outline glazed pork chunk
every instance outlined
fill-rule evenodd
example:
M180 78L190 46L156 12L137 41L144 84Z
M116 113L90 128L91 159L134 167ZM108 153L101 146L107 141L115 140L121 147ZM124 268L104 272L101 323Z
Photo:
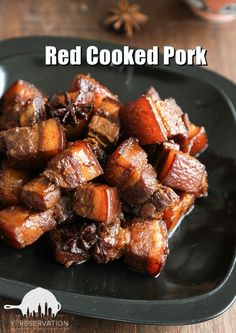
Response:
M33 243L41 236L46 232L50 230L55 227L56 221L54 218L53 211L52 209L41 212L33 212L26 208L22 206L12 206L0 211L0 232L3 237L8 244L16 248L23 248Z
M68 146L69 147L49 161L46 169L43 174L48 180L56 184L58 187L66 189L74 189L78 186L87 182L101 175L103 171L100 165L91 149L89 144L83 141L77 141L72 144Z
M30 127L18 127L10 129L4 132L3 138L6 151L6 155L8 160L15 165L19 167L35 168L39 168L45 165L48 160L62 151L65 147L65 140L63 128L60 125L55 119L50 119Z
M60 191L55 185L55 184L49 182L46 178L42 177L40 177L32 180L23 186L23 188L21 194L21 200L24 205L35 210L46 210L53 207L60 199Z
M96 111L99 106L104 98L108 97L114 100L118 100L117 96L112 93L109 89L98 82L88 74L77 74L73 80L72 84L71 91L78 91L79 93L78 100L82 103L92 103Z
M100 143L103 148L109 148L116 144L119 138L120 131L120 127L119 114L120 103L111 99L107 98L102 101L100 106L93 116L89 124L89 128L88 137L96 139Z
M16 205L20 203L20 194L25 183L26 184L31 178L31 176L27 170L21 169L17 169L13 167L6 161L4 161L1 166L0 169L0 203L3 207L8 206Z
M110 223L120 215L121 211L121 205L118 193L116 188L103 184L88 183L80 186L76 189L75 198L74 211L79 215L96 221L105 223L106 224Z
M144 145L165 142L167 139L167 131L161 118L157 111L155 104L150 97L143 95L133 102L124 105L120 110L120 116L123 127L127 136L131 136L135 137L139 140L140 144Z
M88 141L91 145L93 150L98 158L102 160L101 156L105 155L100 152L102 150L109 150L117 145L118 140L120 135L120 128L119 111L121 104L117 101L110 98L105 98L93 116L88 126Z
M203 184L205 180L206 174L205 166L199 162L196 158L193 157L180 151L172 149L166 151L164 162L160 174L160 178L163 184L177 190L189 193L198 194L202 193L203 189Z
M190 121L187 114L183 114L183 120L186 125L188 129L188 135L186 138L182 138L182 140L180 140L181 150L185 153L189 153L190 155L197 156L201 153L207 148L208 144L208 140L205 128L197 126L190 122Z
M161 185L163 184L158 184L155 191L151 197L142 204L134 209L134 213L139 217L143 219L148 219L157 218L161 217L164 210L169 207L169 208L174 206L175 205L179 202L179 195L173 190L169 187Z
M120 110L121 121L127 136L133 136L139 139L140 144L144 145L164 142L168 139L177 138L185 138L188 134L188 130L186 127L182 118L183 113L180 107L176 103L174 99L170 98L163 101L160 98L158 94L153 87L150 87L145 95L143 95L133 102L124 105Z
M129 244L126 250L125 257L125 261L128 266L133 269L141 272L145 272L152 276L158 276L165 263L168 253L168 240L167 231L165 223L161 220L154 219L152 220L145 220L137 218L134 218L129 226L131 234Z
M174 206L166 208L164 211L163 218L169 231L173 230L175 226L179 223L184 216L188 214L188 213L193 207L196 197L196 195L188 193L181 193L180 195L180 199Z
M188 131L182 119L183 112L182 112L181 108L177 105L175 100L173 98L169 98L162 101L155 101L155 106L156 104L157 111L161 117L162 120L167 131L167 135L168 139L179 137L183 138L187 136L188 132Z
M109 158L105 170L105 179L110 184L117 187L120 191L123 199L132 206L139 205L145 201L155 192L156 186L158 183L155 171L151 165L147 161L147 153L139 146L137 138L129 138L122 143Z
M22 80L18 80L12 84L5 93L2 98L1 110L0 123L0 129L5 130L16 127L31 126L45 119L44 99L42 93L32 84Z

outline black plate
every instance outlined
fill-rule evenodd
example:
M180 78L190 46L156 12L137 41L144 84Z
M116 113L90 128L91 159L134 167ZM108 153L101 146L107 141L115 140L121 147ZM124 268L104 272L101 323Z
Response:
M67 88L76 72L89 72L97 79L119 94L121 101L131 100L137 97L151 84L155 86L163 98L170 96L176 98L179 104L195 123L202 124L206 127L209 138L209 148L201 157L209 172L209 198L198 200L194 211L188 216L170 239L170 254L165 268L159 278L155 279L131 271L120 261L105 265L100 265L90 262L67 270L40 253L36 245L19 251L4 247L0 248L0 294L20 300L26 292L38 285L51 290L61 303L63 310L89 316L137 323L172 324L195 323L209 319L223 312L233 303L236 293L236 267L235 262L236 240L235 233L236 209L235 205L236 197L236 128L235 124L236 90L234 84L214 73L198 68L172 66L168 67L116 67L88 66L78 67L72 66L44 67L44 45L54 45L60 48L70 49L76 45L82 45L84 49L91 44L111 49L117 46L106 43L67 38L34 37L5 41L0 44L0 75L1 93L14 79L21 78L34 83L46 92Z

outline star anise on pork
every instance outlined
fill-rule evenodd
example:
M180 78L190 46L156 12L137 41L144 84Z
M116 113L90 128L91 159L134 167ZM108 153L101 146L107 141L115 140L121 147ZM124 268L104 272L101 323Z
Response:
M83 119L88 120L89 115L93 109L93 105L90 103L80 103L71 99L70 94L66 92L64 95L64 103L58 107L56 108L52 108L48 103L48 108L50 116L59 120L62 125L69 124L74 127L76 127L79 119Z

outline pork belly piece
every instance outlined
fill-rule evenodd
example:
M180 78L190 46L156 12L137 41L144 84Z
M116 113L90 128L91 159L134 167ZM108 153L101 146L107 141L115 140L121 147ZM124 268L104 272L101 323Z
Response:
M93 259L99 263L107 263L114 260L118 259L123 256L130 241L130 231L126 228L121 228L119 219L118 221L113 221L113 223L107 224L100 223L98 226L98 230L97 233L98 239L94 247L93 252Z
M44 176L61 188L69 189L73 189L80 185L85 183L97 177L103 173L103 171L100 165L92 151L88 143L81 141L77 141L72 144L66 149L62 152L49 161L46 169L43 173L43 177Z
M147 154L139 145L137 140L133 138L129 138L122 143L109 158L105 170L105 180L112 185L117 187L120 191L123 199L131 205L133 206L138 205L148 199L154 192L157 184L156 173L153 167L147 163Z
M125 261L128 266L132 269L142 272L146 272L151 276L158 276L165 263L168 253L168 240L166 227L165 223L161 220L154 219L152 220L146 220L135 218L131 221L130 227L131 237L130 242L126 250L125 257Z
M161 217L163 212L166 208L174 206L179 200L179 198L178 194L174 192L171 188L159 184L156 186L156 190L150 199L146 200L143 204L138 207L135 208L134 211L137 216L143 219L146 219L157 218Z
M173 98L169 98L162 101L155 101L155 104L158 112L163 122L167 132L167 136L169 140L170 139L178 137L183 138L187 137L188 133L188 131L182 119L183 112L182 112L181 108L177 105L175 100Z
M208 145L208 141L206 132L204 127L199 127L190 122L188 118L187 114L184 114L183 118L188 127L188 136L180 141L181 149L183 152L188 153L191 155L196 156L198 155L206 149Z
M28 99L24 106L20 109L19 114L19 126L22 127L32 126L44 120L46 120L46 115L44 99L41 95L40 97L36 97Z
M42 103L43 99L42 93L32 84L22 80L17 80L12 84L4 94L1 101L1 111L2 115L0 117L0 129L3 130L7 130L7 129L19 126L25 126L21 124L20 115L24 114L25 107L27 109L26 113L28 114L28 118L35 119L35 112L37 115L36 119L44 117L44 108ZM36 98L40 99L40 108L36 101L35 103L38 105L30 105L33 107L32 114L29 110L29 106L27 104L28 100L33 100ZM33 117L31 118L29 114Z
M120 133L119 111L121 104L117 101L109 98L105 98L102 102L100 106L93 116L88 126L89 129L88 134L88 138L92 138L96 140L101 147L101 148L105 149L113 147L118 141Z
M16 205L20 203L20 194L25 183L26 184L31 178L31 176L27 170L19 169L17 169L11 166L6 161L2 163L0 170L0 201L3 206L9 206Z
M146 164L143 169L136 169L132 171L129 178L120 188L121 194L123 199L133 207L141 204L147 200L155 192L158 181L157 182L156 173L153 167L149 164Z
M23 186L23 188L21 194L21 202L28 207L33 209L36 210L46 210L53 207L60 199L60 191L55 185L55 184L49 182L46 178L42 177L40 177L32 180Z
M199 162L196 158L182 152L171 149L166 153L166 158L160 173L160 179L163 184L177 190L189 193L193 193L197 194L202 192L202 187L204 178L206 174L205 166Z
M55 93L48 99L47 106L47 111L48 117L52 117L57 119L66 130L66 136L68 140L75 140L79 139L82 134L84 130L87 126L94 112L93 104L89 103L83 103L80 101L79 92L75 92Z
M142 169L143 165L147 165L147 155L145 151L140 147L137 139L133 138L130 138L122 142L114 152L109 158L106 165L105 172L105 177L109 184L120 187L128 180L132 172L136 169Z
M118 217L121 212L121 206L118 193L116 188L103 184L88 183L78 187L75 193L75 200L74 209L77 214L87 218L107 224L112 222L116 218Z
M77 74L73 80L72 85L71 91L78 91L79 93L78 100L82 103L92 103L96 111L99 106L104 98L108 97L115 100L118 100L118 97L112 93L109 89L98 82L88 74Z
M52 209L41 212L33 212L26 208L22 206L12 206L0 211L0 232L3 236L6 242L10 245L16 248L23 248L35 242L41 235L50 230L57 224L53 216L53 211Z
M37 124L32 127L24 127L20 128L18 127L5 131L4 136L4 140L6 148L6 154L9 161L19 166L30 168L38 168L42 166L51 158L56 155L60 152L65 148L65 140L63 128L60 125L55 119L50 119L39 124Z
M158 112L157 111L155 102L150 98L144 95L133 102L124 105L120 110L120 117L126 136L133 136L137 138L142 145L158 143L163 142L167 140L167 132L163 122Z
M153 86L150 86L147 90L145 94L147 97L151 98L154 102L159 101L161 100L160 96L156 90Z
M91 258L90 252L89 251L92 246L96 243L97 239L96 231L97 229L95 224L80 224L77 220L77 223L66 225L61 226L56 228L49 232L50 245L51 245L55 259L55 260L63 265L68 268L73 264L77 265L82 263Z
M193 207L196 197L194 194L186 193L181 193L180 195L180 199L174 206L170 207L169 207L164 211L163 218L169 231L169 232L174 229L176 225L180 222L182 218L188 214Z

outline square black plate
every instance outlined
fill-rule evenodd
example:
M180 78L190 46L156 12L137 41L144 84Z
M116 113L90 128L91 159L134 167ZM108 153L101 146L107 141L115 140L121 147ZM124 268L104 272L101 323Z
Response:
M55 294L64 311L113 320L152 324L179 324L194 323L209 319L223 312L233 303L236 293L236 267L235 263L236 241L235 233L236 209L236 124L235 119L236 89L234 84L214 73L195 67L178 67L174 64L169 67L142 67L66 66L44 67L44 45L50 45L69 49L77 45L82 45L83 49L92 44L102 48L121 48L107 43L68 38L42 37L30 37L0 42L0 94L17 78L28 80L46 92L67 88L76 72L89 73L120 96L121 101L131 100L142 94L149 85L154 85L163 98L173 96L194 123L206 126L209 139L209 147L200 159L206 164L209 175L209 198L198 200L194 210L185 220L170 239L170 254L165 268L159 278L155 279L131 271L120 261L105 265L100 265L90 262L67 270L43 255L33 246L19 251L5 247L0 248L0 294L20 300L26 292L36 286L40 286L50 290Z

